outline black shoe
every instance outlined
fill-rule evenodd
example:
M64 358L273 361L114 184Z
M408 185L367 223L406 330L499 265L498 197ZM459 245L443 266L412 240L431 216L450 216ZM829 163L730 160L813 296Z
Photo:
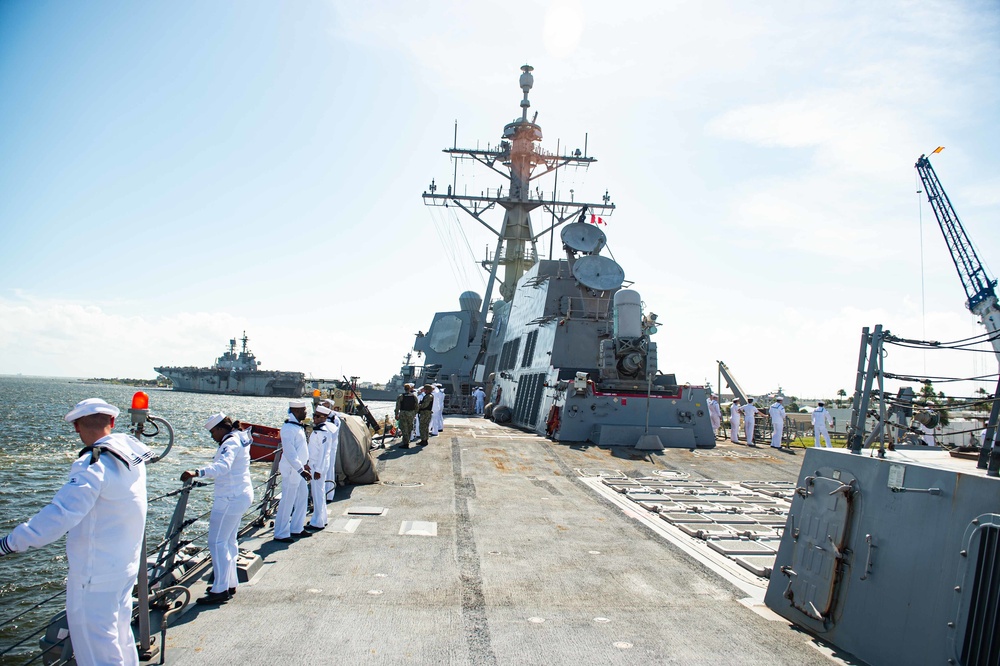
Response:
M309 524L310 525L306 525L304 529L309 531L312 532L322 531L326 527L316 527Z
M302 532L296 533L292 533L292 537L297 539L298 538L305 538L310 537L313 535L309 532L304 530Z
M418 446L426 446L430 443L426 440L425 440L417 443Z
M219 605L228 601L230 597L228 590L220 593L214 593L210 591L203 597L197 599L195 604L204 605Z
M235 595L237 590L238 589L234 587L228 589L228 594L230 599L231 599L236 596Z
M271 540L273 541L283 543L292 543L296 540L290 537L275 537Z
M406 449L410 448L410 447L409 443L401 444L401 445L398 447L402 449Z

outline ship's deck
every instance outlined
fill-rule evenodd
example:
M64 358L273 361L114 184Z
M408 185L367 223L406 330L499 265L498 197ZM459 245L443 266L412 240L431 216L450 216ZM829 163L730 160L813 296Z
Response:
M260 573L227 604L216 608L194 607L167 633L167 664L271 663L422 664L740 664L793 665L850 663L764 608L752 585L739 585L661 534L620 504L597 492L587 478L604 469L639 478L663 470L687 471L693 479L795 481L803 455L725 444L708 451L669 450L647 456L592 447L559 444L478 418L448 417L445 430L426 447L378 451L381 484L338 489L337 500L329 505L331 528L289 545L269 542L270 530L242 545L257 550L266 561ZM347 516L347 510L385 508L384 516ZM400 534L409 527L419 534ZM354 532L334 530L345 525Z

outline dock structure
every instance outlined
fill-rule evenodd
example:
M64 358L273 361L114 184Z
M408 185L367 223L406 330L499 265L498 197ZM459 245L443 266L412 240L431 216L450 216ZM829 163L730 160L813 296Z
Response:
M790 484L796 480L802 456L786 451L759 451L726 443L710 451L674 449L654 453L558 443L476 417L451 417L429 446L378 450L380 484L339 488L327 529L288 545L272 542L269 527L240 545L261 554L265 564L231 601L219 607L192 607L166 635L167 664L292 663L505 665L510 664L795 664L849 663L764 607L765 581L740 568L698 557L697 546L662 532L666 521L627 501L610 478L628 486L635 479L707 481Z

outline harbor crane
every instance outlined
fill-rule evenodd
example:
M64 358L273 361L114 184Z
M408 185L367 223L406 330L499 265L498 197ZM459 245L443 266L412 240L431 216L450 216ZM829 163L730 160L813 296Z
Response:
M936 218L967 296L966 307L979 318L989 333L990 342L1000 362L1000 308L995 290L998 281L988 276L962 224L927 157L922 154L915 165Z

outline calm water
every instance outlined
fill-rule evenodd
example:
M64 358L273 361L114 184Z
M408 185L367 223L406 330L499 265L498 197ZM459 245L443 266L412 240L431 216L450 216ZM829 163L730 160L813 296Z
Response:
M86 383L64 378L0 377L0 537L44 507L67 479L68 470L83 445L64 416L79 400L99 396L123 411L116 423L116 432L127 432L133 387ZM166 459L148 467L148 494L150 499L181 486L179 476L182 471L209 463L217 446L202 426L207 417L219 411L248 422L279 427L285 417L288 399L191 394L159 389L143 389L149 394L151 414L168 420L174 429L174 446ZM0 652L44 626L63 607L66 570L65 538L44 548L0 558ZM174 503L162 501L150 503L147 526L148 540L152 545L162 539ZM210 508L212 488L195 489L188 508L188 516L200 515ZM37 652L37 638L1 657L0 663L23 662L24 655ZM370 408L377 419L392 411L391 403L370 403ZM265 480L271 465L252 465L255 484ZM54 599L9 625L6 621L53 595ZM159 453L166 444L165 435L143 441ZM188 528L190 535L207 531L207 519ZM204 546L203 536L194 543Z

